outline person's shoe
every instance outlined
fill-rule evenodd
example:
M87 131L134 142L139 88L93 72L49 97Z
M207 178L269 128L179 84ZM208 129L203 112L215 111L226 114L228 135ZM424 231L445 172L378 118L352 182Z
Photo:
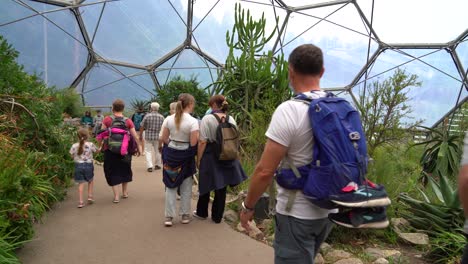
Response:
M330 214L329 219L336 224L346 227L351 228L374 228L372 229L386 228L389 224L389 222L386 215L386 211L384 207L378 207L374 208L355 208L343 212Z
M166 217L165 222L164 220L164 225L167 227L169 227L173 225L172 221L172 217Z
M85 202L79 202L78 206L76 207L79 208L83 208L85 206L84 203Z
M182 224L186 224L190 223L190 215L188 214L184 214L183 216L182 214L182 218L181 222Z
M338 205L346 207L381 207L390 205L391 201L388 196L383 186L374 184L369 181L367 183L358 187L357 189L353 188L344 188L342 194L332 195L328 198L333 202Z
M196 210L192 212L194 213L192 214L193 216L194 217L200 220L206 220L207 218L208 217L203 217L198 215Z
M160 170L161 168L161 167L157 165L153 168L156 170Z
M148 173L149 172L152 172L154 170L151 168L147 168Z

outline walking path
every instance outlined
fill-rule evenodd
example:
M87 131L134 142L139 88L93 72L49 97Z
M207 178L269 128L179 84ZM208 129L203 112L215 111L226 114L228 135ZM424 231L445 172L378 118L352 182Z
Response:
M95 204L87 206L81 209L77 208L76 187L69 189L67 198L56 206L43 218L43 223L36 226L36 235L33 241L26 244L24 248L17 252L23 264L71 264L80 263L91 264L96 263L103 264L152 263L171 264L175 263L206 264L273 263L273 252L272 248L233 230L225 223L215 224L210 220L203 221L195 219L188 225L182 225L177 218L173 227L168 228L163 226L164 214L164 188L160 171L146 173L144 157L140 157L133 160L133 182L129 184L129 199L121 199L120 204L112 204L112 190L105 182L102 166L95 166ZM193 209L196 201L192 202Z

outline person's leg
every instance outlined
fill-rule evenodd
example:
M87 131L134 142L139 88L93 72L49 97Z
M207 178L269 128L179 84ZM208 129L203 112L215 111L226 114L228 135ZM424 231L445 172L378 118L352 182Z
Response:
M192 191L193 177L187 177L183 182L180 187L181 195L181 199L180 214L183 215L189 215L191 214L190 209L191 211L191 201Z
M79 202L79 208L81 204L81 208L83 204L83 194L84 186L84 182L80 182L78 186Z
M198 217L207 218L208 216L208 208L210 197L210 192L207 193L202 195L200 195L198 199L196 212L195 212Z
M123 184L122 182L122 192L123 198L128 198L128 182L124 182Z
M118 203L119 201L119 191L118 187L119 187L118 185L114 185L113 187L112 185L112 189L114 197L114 203Z
M144 144L145 146L144 150L145 152L146 162L146 166L149 171L150 167L152 171L153 166L152 155L152 141L147 140L146 139Z
M165 216L168 217L174 218L176 215L176 189L178 188L166 188L165 195Z
M156 140L152 141L152 142L155 155L155 166L158 166L154 168L160 169L162 167L162 163L161 154L159 152L159 141L157 140Z
M216 190L215 189L215 193L214 200L212 206L212 212L211 216L212 220L216 223L220 223L223 217L225 207L226 193L227 189L225 186L224 188Z
M303 264L310 264L314 263L315 254L317 249L323 241L330 230L330 222L328 219L304 220L289 216L283 215L277 213L275 219L276 223L274 244L275 256L275 264L294 264L298 263Z
M93 195L93 189L94 181L92 180L88 182L88 199L87 197L88 202L94 202Z

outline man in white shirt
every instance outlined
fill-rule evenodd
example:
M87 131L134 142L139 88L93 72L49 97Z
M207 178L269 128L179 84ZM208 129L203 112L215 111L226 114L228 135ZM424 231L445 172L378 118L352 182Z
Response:
M459 187L458 186L460 199L462 203L466 219L468 216L468 191L467 193L468 187L468 131L465 135L464 144L463 157L461 162L461 166L458 179ZM467 244L461 264L468 264L468 244ZM464 229L465 233L468 237L468 221L466 221Z
M286 157L297 167L312 163L313 135L308 116L308 105L302 102L290 100L281 104L275 111L266 134L267 140L263 154L254 171L250 184L247 196L243 204L241 215L242 226L249 230L247 222L252 219L254 207L259 198L272 182L274 173L282 160ZM277 185L278 189L276 209L276 222L274 248L275 252L275 264L293 263L298 264L313 263L320 246L330 232L332 225L327 217L330 211L317 207L307 200L300 191L296 191L296 196L290 210L286 209L289 197L293 192ZM312 98L325 97L326 93L320 90L320 80L324 72L322 51L317 47L311 44L300 45L289 55L289 80L295 94L303 93ZM283 166L287 166L287 162L282 162Z

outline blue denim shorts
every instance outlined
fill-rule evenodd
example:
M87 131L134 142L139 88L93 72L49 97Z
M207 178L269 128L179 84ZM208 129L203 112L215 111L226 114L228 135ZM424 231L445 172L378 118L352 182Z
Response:
M74 178L75 182L80 183L89 182L93 180L94 174L94 167L93 163L75 163L75 167Z

